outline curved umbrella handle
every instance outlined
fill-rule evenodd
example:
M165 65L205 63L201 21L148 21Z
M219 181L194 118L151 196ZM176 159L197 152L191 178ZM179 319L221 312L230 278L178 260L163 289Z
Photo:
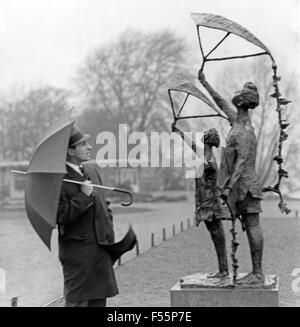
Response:
M122 206L130 206L133 202L133 195L131 194L132 193L126 190L117 188L113 188L112 191L126 194L129 196L129 202L126 203L124 202L121 203Z
M133 202L133 195L128 191L123 189L112 187L110 187L102 185L95 184L91 184L91 186L102 189L112 191L123 193L128 195L129 197L129 202L125 203L120 203L124 206L130 206ZM76 181L67 179L63 179L63 181L72 183L82 185L83 183L84 182L78 181Z

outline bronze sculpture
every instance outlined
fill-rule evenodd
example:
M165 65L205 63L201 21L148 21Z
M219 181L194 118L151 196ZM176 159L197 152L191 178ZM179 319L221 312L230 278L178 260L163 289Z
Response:
M288 136L285 130L289 125L282 114L290 101L282 96L279 89L279 82L281 78L277 72L277 65L269 49L249 31L240 25L222 16L203 13L190 14L195 23L202 58L202 62L197 80L187 75L174 76L168 88L168 92L175 125L178 120L210 117L221 118L229 121L232 127L226 141L226 147L222 149L218 184L223 200L230 212L232 227L230 231L232 235L231 252L233 275L231 288L238 284L255 287L266 286L268 278L264 276L262 266L263 242L263 235L259 220L261 209L262 192L273 192L279 196L278 206L281 212L287 215L290 211L284 201L280 186L284 178L288 178L288 172L283 168L284 160L282 155L283 151L283 144ZM267 55L272 62L272 84L274 88L274 93L270 95L275 100L279 131L278 135L277 154L273 159L278 166L277 177L274 186L260 186L255 171L255 163L257 143L253 128L248 113L248 109L254 109L259 104L259 97L256 86L252 83L246 83L241 91L237 92L233 97L233 104L237 108L237 112L212 88L206 80L203 71L206 64L229 60L243 59ZM253 271L237 282L237 273L238 263L235 255L238 245L236 237L235 225L237 217L241 220L243 229L247 232L252 260ZM253 44L263 52L220 57L215 55L215 51L225 43L232 36L237 36ZM224 37L210 50L204 49L200 31L202 27L224 32ZM202 112L202 107L199 107L199 114L190 114L183 110L190 96L200 99L204 105L209 107L210 112ZM198 80L203 85L214 100L217 106L198 88ZM183 100L176 103L174 96L179 92L186 95Z
M252 272L241 279L237 280L237 284L241 283L249 285L254 284L263 284L264 278L262 265L263 245L263 235L259 219L259 213L262 212L260 202L262 198L261 189L255 170L255 165L257 142L251 122L248 111L258 106L259 102L259 97L256 86L250 82L246 83L241 91L238 91L233 97L232 102L237 109L237 114L230 106L211 86L206 80L204 74L200 70L199 75L199 80L215 101L218 106L228 117L232 127L226 139L226 147L222 152L220 175L219 185L221 188L221 197L227 201L231 209L236 216L240 216L248 238L252 261Z
M212 128L204 133L204 165L203 176L195 178L195 222L197 227L203 220L210 234L216 251L218 262L218 272L210 275L207 277L215 278L219 278L228 276L228 268L225 235L224 229L221 218L222 220L225 215L221 205L221 203L217 193L217 179L218 169L215 157L213 151L213 147L219 147L220 141L219 135L216 129ZM191 140L179 129L172 123L172 132L175 132L180 135L185 142L192 148L195 153L199 153L196 148L197 144Z

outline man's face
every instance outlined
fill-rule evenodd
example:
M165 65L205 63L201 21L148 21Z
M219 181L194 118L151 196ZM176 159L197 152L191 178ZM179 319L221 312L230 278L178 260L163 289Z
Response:
M68 153L73 163L77 164L81 164L83 162L90 160L91 152L92 148L90 144L86 141L85 141L76 145L75 147L68 150Z

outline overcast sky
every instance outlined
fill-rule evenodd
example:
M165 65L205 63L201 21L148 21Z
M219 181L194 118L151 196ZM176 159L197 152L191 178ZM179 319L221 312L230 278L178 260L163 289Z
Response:
M69 87L71 79L75 74L79 64L84 60L88 52L99 44L107 42L124 30L129 27L147 31L169 28L184 36L196 44L197 40L194 23L190 17L190 12L198 12L219 14L237 22L245 27L260 39L271 51L280 65L284 65L291 69L299 68L300 21L299 0L150 0L21 0L0 0L0 91L8 91L12 85L23 83L27 86L33 86L41 82L45 84L49 83L56 86Z

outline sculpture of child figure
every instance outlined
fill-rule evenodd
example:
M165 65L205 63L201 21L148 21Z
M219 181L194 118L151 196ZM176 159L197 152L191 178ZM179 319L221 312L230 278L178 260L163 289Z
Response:
M228 276L228 268L226 248L225 234L222 220L225 216L218 194L217 185L217 181L218 169L215 157L213 151L213 147L219 147L220 141L219 135L216 129L212 128L204 132L204 168L202 176L195 178L195 220L197 227L203 220L210 234L217 254L219 272L211 274L207 277L214 278L220 278ZM193 150L197 154L200 150L197 145L180 130L172 123L172 131L180 135L183 139Z

